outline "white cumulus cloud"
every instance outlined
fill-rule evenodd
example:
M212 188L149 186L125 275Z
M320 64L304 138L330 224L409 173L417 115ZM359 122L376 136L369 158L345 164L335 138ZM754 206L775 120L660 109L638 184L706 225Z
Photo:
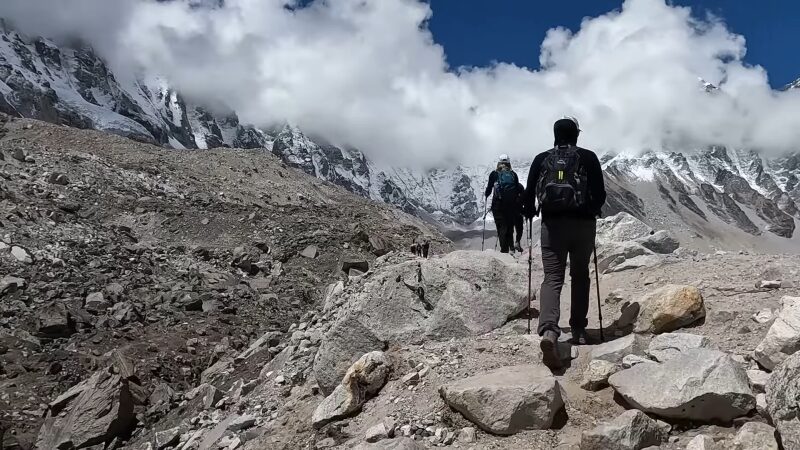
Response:
M436 165L485 162L504 152L518 158L528 158L552 144L552 122L565 114L578 116L584 131L580 144L599 150L638 152L647 149L689 150L715 144L775 151L797 150L800 139L800 90L780 93L771 89L764 68L745 65L746 39L729 31L722 20L659 0L626 0L620 10L584 20L576 33L554 25L540 46L540 70L501 63L488 67L448 67L445 48L437 44L427 26L432 6L420 0L317 0L301 7L296 0L204 0L159 2L136 0L2 0L0 13L26 32L60 39L78 37L90 42L116 69L164 76L188 97L211 103L223 102L238 112L243 121L263 126L289 121L332 142L358 147L374 158L401 165ZM716 95L701 91L698 76L722 88Z

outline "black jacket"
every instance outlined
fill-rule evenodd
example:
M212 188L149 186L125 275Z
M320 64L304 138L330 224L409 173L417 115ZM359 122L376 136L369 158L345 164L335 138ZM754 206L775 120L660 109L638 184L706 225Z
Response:
M498 174L496 170L491 172L489 177L487 186L485 190L484 197L488 198L493 192L495 184L498 180ZM492 210L496 210L500 208L500 204L497 199L493 197L491 207ZM518 174L512 170L513 175L516 183L520 186Z
M550 217L572 217L589 219L600 217L602 213L602 208L606 200L606 192L601 164L593 151L576 146L582 166L586 169L589 200L584 210L576 213L548 215L542 219ZM529 173L523 201L526 216L532 217L536 207L535 203L537 195L536 190L542 164L550 150L538 154L533 162Z

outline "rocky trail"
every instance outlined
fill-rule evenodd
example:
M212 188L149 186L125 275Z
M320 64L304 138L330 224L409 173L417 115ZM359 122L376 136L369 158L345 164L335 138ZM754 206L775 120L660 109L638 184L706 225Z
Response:
M527 252L515 257L491 251L457 250L435 230L411 216L355 196L285 166L269 153L242 150L170 151L99 133L3 117L0 135L0 449L417 449L447 447L470 449L716 449L720 450L799 449L800 335L800 256L739 251L706 253L682 245L669 230L656 230L623 212L598 223L598 260L606 343L571 347L567 331L559 343L566 368L553 372L540 364L539 336L527 334ZM407 250L420 235L432 242L432 257L422 259ZM593 296L589 316L591 337L599 339L598 304ZM534 246L532 280L536 292L543 272ZM569 319L569 301L562 301L562 324Z

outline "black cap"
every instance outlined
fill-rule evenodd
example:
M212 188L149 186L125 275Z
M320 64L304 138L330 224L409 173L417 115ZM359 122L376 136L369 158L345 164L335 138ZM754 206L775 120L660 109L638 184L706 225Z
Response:
M573 145L577 144L578 136L580 132L578 125L571 119L564 118L555 122L553 127L554 131L555 145Z

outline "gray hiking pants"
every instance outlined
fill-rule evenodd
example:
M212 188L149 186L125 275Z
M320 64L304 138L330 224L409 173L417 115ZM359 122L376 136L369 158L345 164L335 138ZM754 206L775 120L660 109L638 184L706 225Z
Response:
M539 335L543 335L546 330L552 330L560 334L559 322L560 316L560 297L565 278L565 274L568 256L570 263L571 291L571 308L570 327L574 329L585 329L588 323L587 318L589 305L590 279L589 265L595 243L596 219L558 218L547 218L541 222L541 247L544 276L540 294L540 313L538 329Z

